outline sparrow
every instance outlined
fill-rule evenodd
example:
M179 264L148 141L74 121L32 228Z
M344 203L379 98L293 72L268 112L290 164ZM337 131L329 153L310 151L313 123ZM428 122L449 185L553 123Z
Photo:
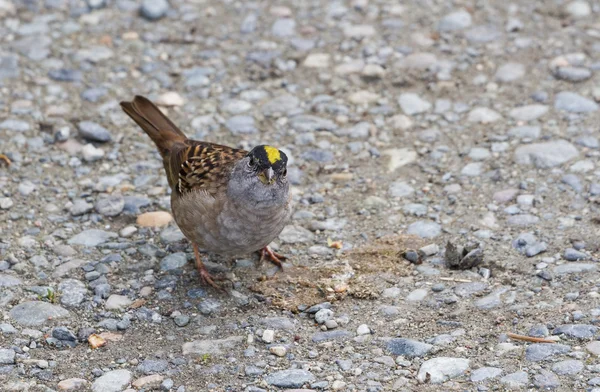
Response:
M131 102L120 102L125 113L139 125L155 144L161 156L171 192L171 208L175 222L193 246L196 266L200 277L205 283L216 288L221 288L206 268L200 254L200 250L227 256L235 256L260 251L262 261L265 257L281 268L281 262L285 257L275 252L268 246L281 232L289 220L292 212L292 199L287 174L287 155L280 150L270 145L259 145L248 151L203 141L191 140L155 105L145 97L135 96Z

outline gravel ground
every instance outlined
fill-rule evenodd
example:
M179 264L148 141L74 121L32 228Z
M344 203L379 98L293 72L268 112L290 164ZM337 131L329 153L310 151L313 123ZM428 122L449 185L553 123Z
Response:
M600 273L598 269L600 177L600 1L465 1L322 0L270 2L131 0L44 1L0 0L0 150L12 163L0 161L0 390L5 391L249 391L480 391L521 390L600 391ZM279 146L288 154L296 208L293 220L272 246L289 256L282 273L252 254L234 261L210 254L210 269L232 281L229 295L202 287L193 266L191 248L169 215L169 191L158 154L147 137L121 112L118 103L140 93L158 102L191 137L245 148L266 143Z

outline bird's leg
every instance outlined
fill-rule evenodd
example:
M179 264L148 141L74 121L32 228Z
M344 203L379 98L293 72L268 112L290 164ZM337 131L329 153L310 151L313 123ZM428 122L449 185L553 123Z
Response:
M283 269L282 262L282 260L284 260L288 258L283 255L279 254L273 251L269 246L266 246L259 251L261 256L260 259L261 263L264 259L267 259L280 268Z
M11 160L4 154L0 154L0 160L4 161L9 167L11 164Z
M205 266L203 262L197 245L194 242L193 246L196 262L195 260L195 264L199 274L201 280L205 283L220 291L226 291L222 287L215 283L215 278L208 271Z

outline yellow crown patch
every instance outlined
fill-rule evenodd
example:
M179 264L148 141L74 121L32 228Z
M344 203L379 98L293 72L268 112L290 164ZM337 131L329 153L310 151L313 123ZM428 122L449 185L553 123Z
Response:
M281 155L279 150L278 149L271 146L265 146L264 149L267 155L267 157L270 163L273 164L280 160L281 160Z

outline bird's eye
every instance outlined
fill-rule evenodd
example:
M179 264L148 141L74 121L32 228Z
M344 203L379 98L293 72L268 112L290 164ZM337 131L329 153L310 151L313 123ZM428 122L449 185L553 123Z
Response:
M283 178L287 177L287 168L283 170L282 175Z
M252 156L248 162L248 167L253 168L256 164L256 162L254 158Z

